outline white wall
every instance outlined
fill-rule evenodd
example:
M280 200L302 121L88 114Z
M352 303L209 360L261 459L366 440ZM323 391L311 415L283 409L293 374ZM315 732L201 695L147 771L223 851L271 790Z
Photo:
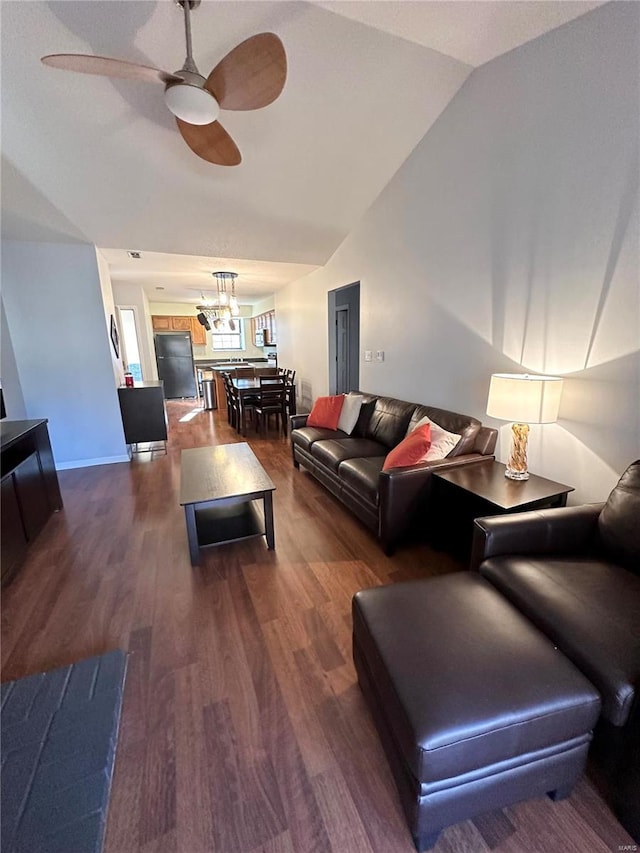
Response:
M118 356L112 342L109 349L116 388L124 382L124 370L122 358L122 345L120 339L121 335L115 305L114 297L108 263L99 250L95 249L97 266L104 312L107 334L111 341L111 317L115 320L118 333Z
M28 418L48 418L51 441L57 468L64 468L128 460L118 402L95 248L91 245L5 241L2 247L3 302Z
M361 350L385 350L384 364L360 362L362 389L470 413L508 433L510 428L485 416L486 396L492 371L557 373L567 376L559 424L531 428L529 467L534 472L576 486L573 502L604 499L626 465L640 454L640 314L638 276L639 75L637 58L640 6L612 2L476 70L367 213L326 266L276 294L280 363L297 368L303 404L328 391L327 336L327 290L360 280L361 284ZM504 461L509 445L501 440L498 455Z
M26 409L21 387L10 333L6 317L3 300L0 298L0 383L2 387L7 419L12 420L26 419Z
M275 309L275 295L273 294L256 303L251 306L251 316L255 317L259 315Z

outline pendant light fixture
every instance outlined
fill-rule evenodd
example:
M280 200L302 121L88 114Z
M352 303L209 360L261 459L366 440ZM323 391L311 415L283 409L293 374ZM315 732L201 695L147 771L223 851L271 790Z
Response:
M239 316L240 312L235 290L235 281L237 274L233 272L219 271L212 273L216 283L216 292L215 301L207 298L202 294L202 304L197 306L197 311L203 313L216 331L223 331L227 329L235 333L237 326L233 318Z

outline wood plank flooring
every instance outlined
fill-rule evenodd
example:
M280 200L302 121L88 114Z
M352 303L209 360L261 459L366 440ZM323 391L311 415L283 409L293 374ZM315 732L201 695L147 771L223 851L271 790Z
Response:
M194 408L193 401L171 402L168 455L138 456L134 462L60 472L65 509L50 520L13 584L2 595L2 680L13 679L118 648L129 651L129 666L104 853L410 853L414 850L379 741L359 690L351 661L350 600L359 588L458 570L464 566L423 546L404 547L391 559L383 554L373 537L309 475L293 469L287 439L249 435L247 439L278 488L274 495L276 552L269 552L262 538L204 551L200 568L190 566L183 510L178 503L181 449L241 440L217 412L200 412L189 421L179 421ZM569 800L558 803L539 799L451 827L440 836L436 853L600 853L632 843L586 777Z

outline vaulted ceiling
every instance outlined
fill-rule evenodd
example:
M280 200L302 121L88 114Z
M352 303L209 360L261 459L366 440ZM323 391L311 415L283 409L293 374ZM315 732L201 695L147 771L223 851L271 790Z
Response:
M53 2L2 1L2 234L13 239L89 241L106 250L114 281L166 275L178 300L183 279L187 293L225 259L246 262L255 280L250 298L258 298L326 262L440 114L475 67L601 4L590 2L375 2L292 2L204 0L192 15L194 58L205 77L224 54L248 36L265 31L277 32L286 47L289 72L284 92L274 104L255 112L223 112L220 119L237 143L244 159L238 167L225 168L202 161L185 145L163 100L162 86L66 72L42 66L40 57L49 53L88 53L120 58L173 71L181 67L185 55L182 10L167 0L88 0ZM149 253L149 263L131 267L126 248ZM164 270L156 268L165 255L174 255Z

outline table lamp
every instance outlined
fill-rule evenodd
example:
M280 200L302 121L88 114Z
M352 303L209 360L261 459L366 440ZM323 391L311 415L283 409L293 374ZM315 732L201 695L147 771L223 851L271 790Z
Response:
M512 422L512 443L505 473L506 477L516 480L525 480L529 478L527 467L527 443L530 423L542 424L555 422L557 418L563 382L562 378L547 376L533 376L525 374L492 374L491 379L487 407L487 415Z

